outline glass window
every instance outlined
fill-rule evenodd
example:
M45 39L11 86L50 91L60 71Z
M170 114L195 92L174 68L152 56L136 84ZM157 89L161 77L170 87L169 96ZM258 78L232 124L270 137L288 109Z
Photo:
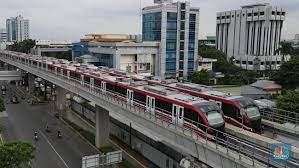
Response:
M166 61L175 61L176 59L176 52L166 52Z
M176 70L176 63L174 62L166 62L166 70Z
M184 42L180 42L180 50L184 50Z
M188 55L188 60L193 60L194 58L194 52L192 51L191 53L189 50Z
M190 14L190 22L196 22L196 14ZM220 19L220 17L217 17L217 19Z
M176 42L167 42L166 47L166 49L167 51L172 50L176 50Z
M189 50L194 50L195 45L192 41L191 44L190 42L188 46Z
M167 20L175 20L176 22L177 18L177 13L173 12L168 12L167 15Z
M190 62L192 61L188 62L188 69L193 69L194 65L194 62Z
M167 24L167 29L170 30L176 30L177 28L177 22L175 21L168 21Z
M142 30L143 38L144 41L159 41L161 38L161 12L156 12L158 13L154 13L144 14L143 17L143 21L142 26L143 26Z
M185 20L185 11L181 11L181 20Z
M176 31L167 31L167 39L176 40L177 36Z

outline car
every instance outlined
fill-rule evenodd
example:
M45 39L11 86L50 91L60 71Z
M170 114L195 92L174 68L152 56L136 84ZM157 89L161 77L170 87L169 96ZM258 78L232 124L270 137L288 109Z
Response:
M12 96L11 99L11 103L16 104L20 103L19 102L17 96Z

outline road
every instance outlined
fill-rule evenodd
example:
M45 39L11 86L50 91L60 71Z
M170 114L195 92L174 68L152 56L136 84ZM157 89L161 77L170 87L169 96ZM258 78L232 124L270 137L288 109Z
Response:
M33 162L33 167L38 168L77 168L81 167L81 158L84 156L92 155L97 153L95 149L89 145L76 134L57 119L52 115L47 105L30 105L24 100L20 100L20 104L12 104L8 101L12 95L17 94L10 90L5 96L6 102L10 103L6 105L6 109L8 116L0 117L0 122L6 126L6 130L3 136L4 141L8 141L19 140L23 141L32 142L36 147L36 157ZM36 130L39 138L37 142L34 141L33 135ZM45 130L46 123L50 126L51 132L47 133ZM62 133L62 138L60 139L57 138L57 132L59 129Z

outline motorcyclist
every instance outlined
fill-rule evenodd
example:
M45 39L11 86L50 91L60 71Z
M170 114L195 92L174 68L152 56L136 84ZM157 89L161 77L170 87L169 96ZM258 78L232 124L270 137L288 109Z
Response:
M57 132L58 139L59 138L61 138L61 133L59 129Z
M46 126L46 131L49 132L50 132L49 126L47 124Z
M37 140L38 140L37 130L36 132L35 130L34 135L34 139Z

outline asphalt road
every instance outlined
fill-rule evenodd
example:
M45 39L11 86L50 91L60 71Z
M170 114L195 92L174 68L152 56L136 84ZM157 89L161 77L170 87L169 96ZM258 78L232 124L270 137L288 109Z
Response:
M10 89L5 96L6 102L8 102L6 109L8 117L0 117L0 122L6 126L6 130L3 136L4 141L11 141L18 140L32 142L36 147L36 157L33 162L33 168L77 168L81 167L81 160L83 156L93 155L97 153L94 148L93 148L84 141L81 138L52 115L49 106L45 105L29 105L25 100L21 100L19 95L20 103L18 104L10 104L10 97L15 94L15 90ZM34 132L38 131L38 141L34 142ZM62 134L62 139L57 139L57 131L60 130ZM49 134L44 130L47 124L49 125L51 131Z

